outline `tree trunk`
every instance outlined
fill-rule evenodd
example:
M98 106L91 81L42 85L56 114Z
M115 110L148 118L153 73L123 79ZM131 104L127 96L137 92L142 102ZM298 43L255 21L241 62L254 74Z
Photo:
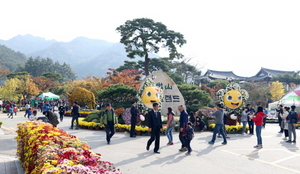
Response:
M150 60L148 57L148 54L146 54L145 57L145 75L148 76L149 74L149 66L148 68Z

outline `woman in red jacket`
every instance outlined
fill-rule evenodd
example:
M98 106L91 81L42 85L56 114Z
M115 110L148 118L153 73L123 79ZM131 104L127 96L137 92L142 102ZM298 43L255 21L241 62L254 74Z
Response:
M248 116L255 122L256 128L257 144L257 145L253 147L256 148L261 149L262 147L262 141L261 132L263 123L263 119L265 115L265 113L263 111L263 107L259 106L257 112L255 114Z

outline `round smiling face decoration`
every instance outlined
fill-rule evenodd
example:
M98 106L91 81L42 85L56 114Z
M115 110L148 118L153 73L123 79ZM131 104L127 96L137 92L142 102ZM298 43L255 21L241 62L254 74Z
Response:
M226 106L226 110L230 113L235 113L233 114L241 115L243 109L241 109L245 106L245 102L248 100L249 96L247 91L243 89L240 89L240 88L239 84L231 82L227 85L226 89L222 89L217 92L217 95L219 102L225 106Z
M159 103L160 101L160 92L158 88L150 86L146 87L143 91L142 95L141 99L142 97L142 102L147 106L145 107L152 108L152 104L156 102Z
M233 109L237 109L238 108L243 104L242 95L239 91L235 90L231 90L227 92L226 92L224 96L224 105L229 108Z

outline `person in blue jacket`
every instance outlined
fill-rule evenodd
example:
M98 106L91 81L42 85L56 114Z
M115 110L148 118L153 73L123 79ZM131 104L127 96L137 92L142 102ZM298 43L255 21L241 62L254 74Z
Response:
M178 150L181 152L187 151L186 142L186 128L188 120L188 115L186 111L184 109L182 105L178 106L178 108L180 112L180 120L179 118L180 128L179 137L181 144L181 148Z

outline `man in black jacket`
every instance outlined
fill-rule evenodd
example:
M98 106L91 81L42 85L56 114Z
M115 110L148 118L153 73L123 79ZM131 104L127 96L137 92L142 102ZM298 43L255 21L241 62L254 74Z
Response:
M280 131L277 133L283 133L282 119L281 116L283 113L283 105L280 105L278 109L275 110L279 113L277 113L278 121L280 127Z
M130 111L131 113L131 124L130 137L134 138L136 137L135 132L135 127L138 114L138 111L136 107L136 102L134 101L133 100L131 104L132 104Z
M64 107L62 102L61 102L59 107L58 107L60 118L61 123L63 120L64 115L66 110L65 107Z
M75 130L78 130L79 123L78 122L79 112L80 106L79 108L78 102L75 101L71 111L72 118L71 125L70 129L73 129L73 125L75 120L76 120L76 126Z
M290 110L289 114L286 119L287 119L288 124L289 140L285 142L290 143L296 143L296 137L295 124L297 124L298 120L298 114L295 110L296 106L292 105L294 106L291 106L291 112ZM293 135L294 140L292 142L291 138L292 140L292 133Z
M254 121L249 117L248 117L248 121L249 131L249 135L253 135L254 133ZM255 111L250 104L247 104L246 107L248 108L246 112L247 114L248 115L253 115L251 114L255 113Z
M157 151L159 150L160 140L160 130L162 129L162 125L161 114L158 110L159 105L157 104L159 103L153 103L153 111L152 109L149 113L148 111L148 122L149 132L151 132L151 137L148 141L147 144L146 149L149 150L150 146L155 139L155 143L154 152L155 153L159 154L161 152Z

